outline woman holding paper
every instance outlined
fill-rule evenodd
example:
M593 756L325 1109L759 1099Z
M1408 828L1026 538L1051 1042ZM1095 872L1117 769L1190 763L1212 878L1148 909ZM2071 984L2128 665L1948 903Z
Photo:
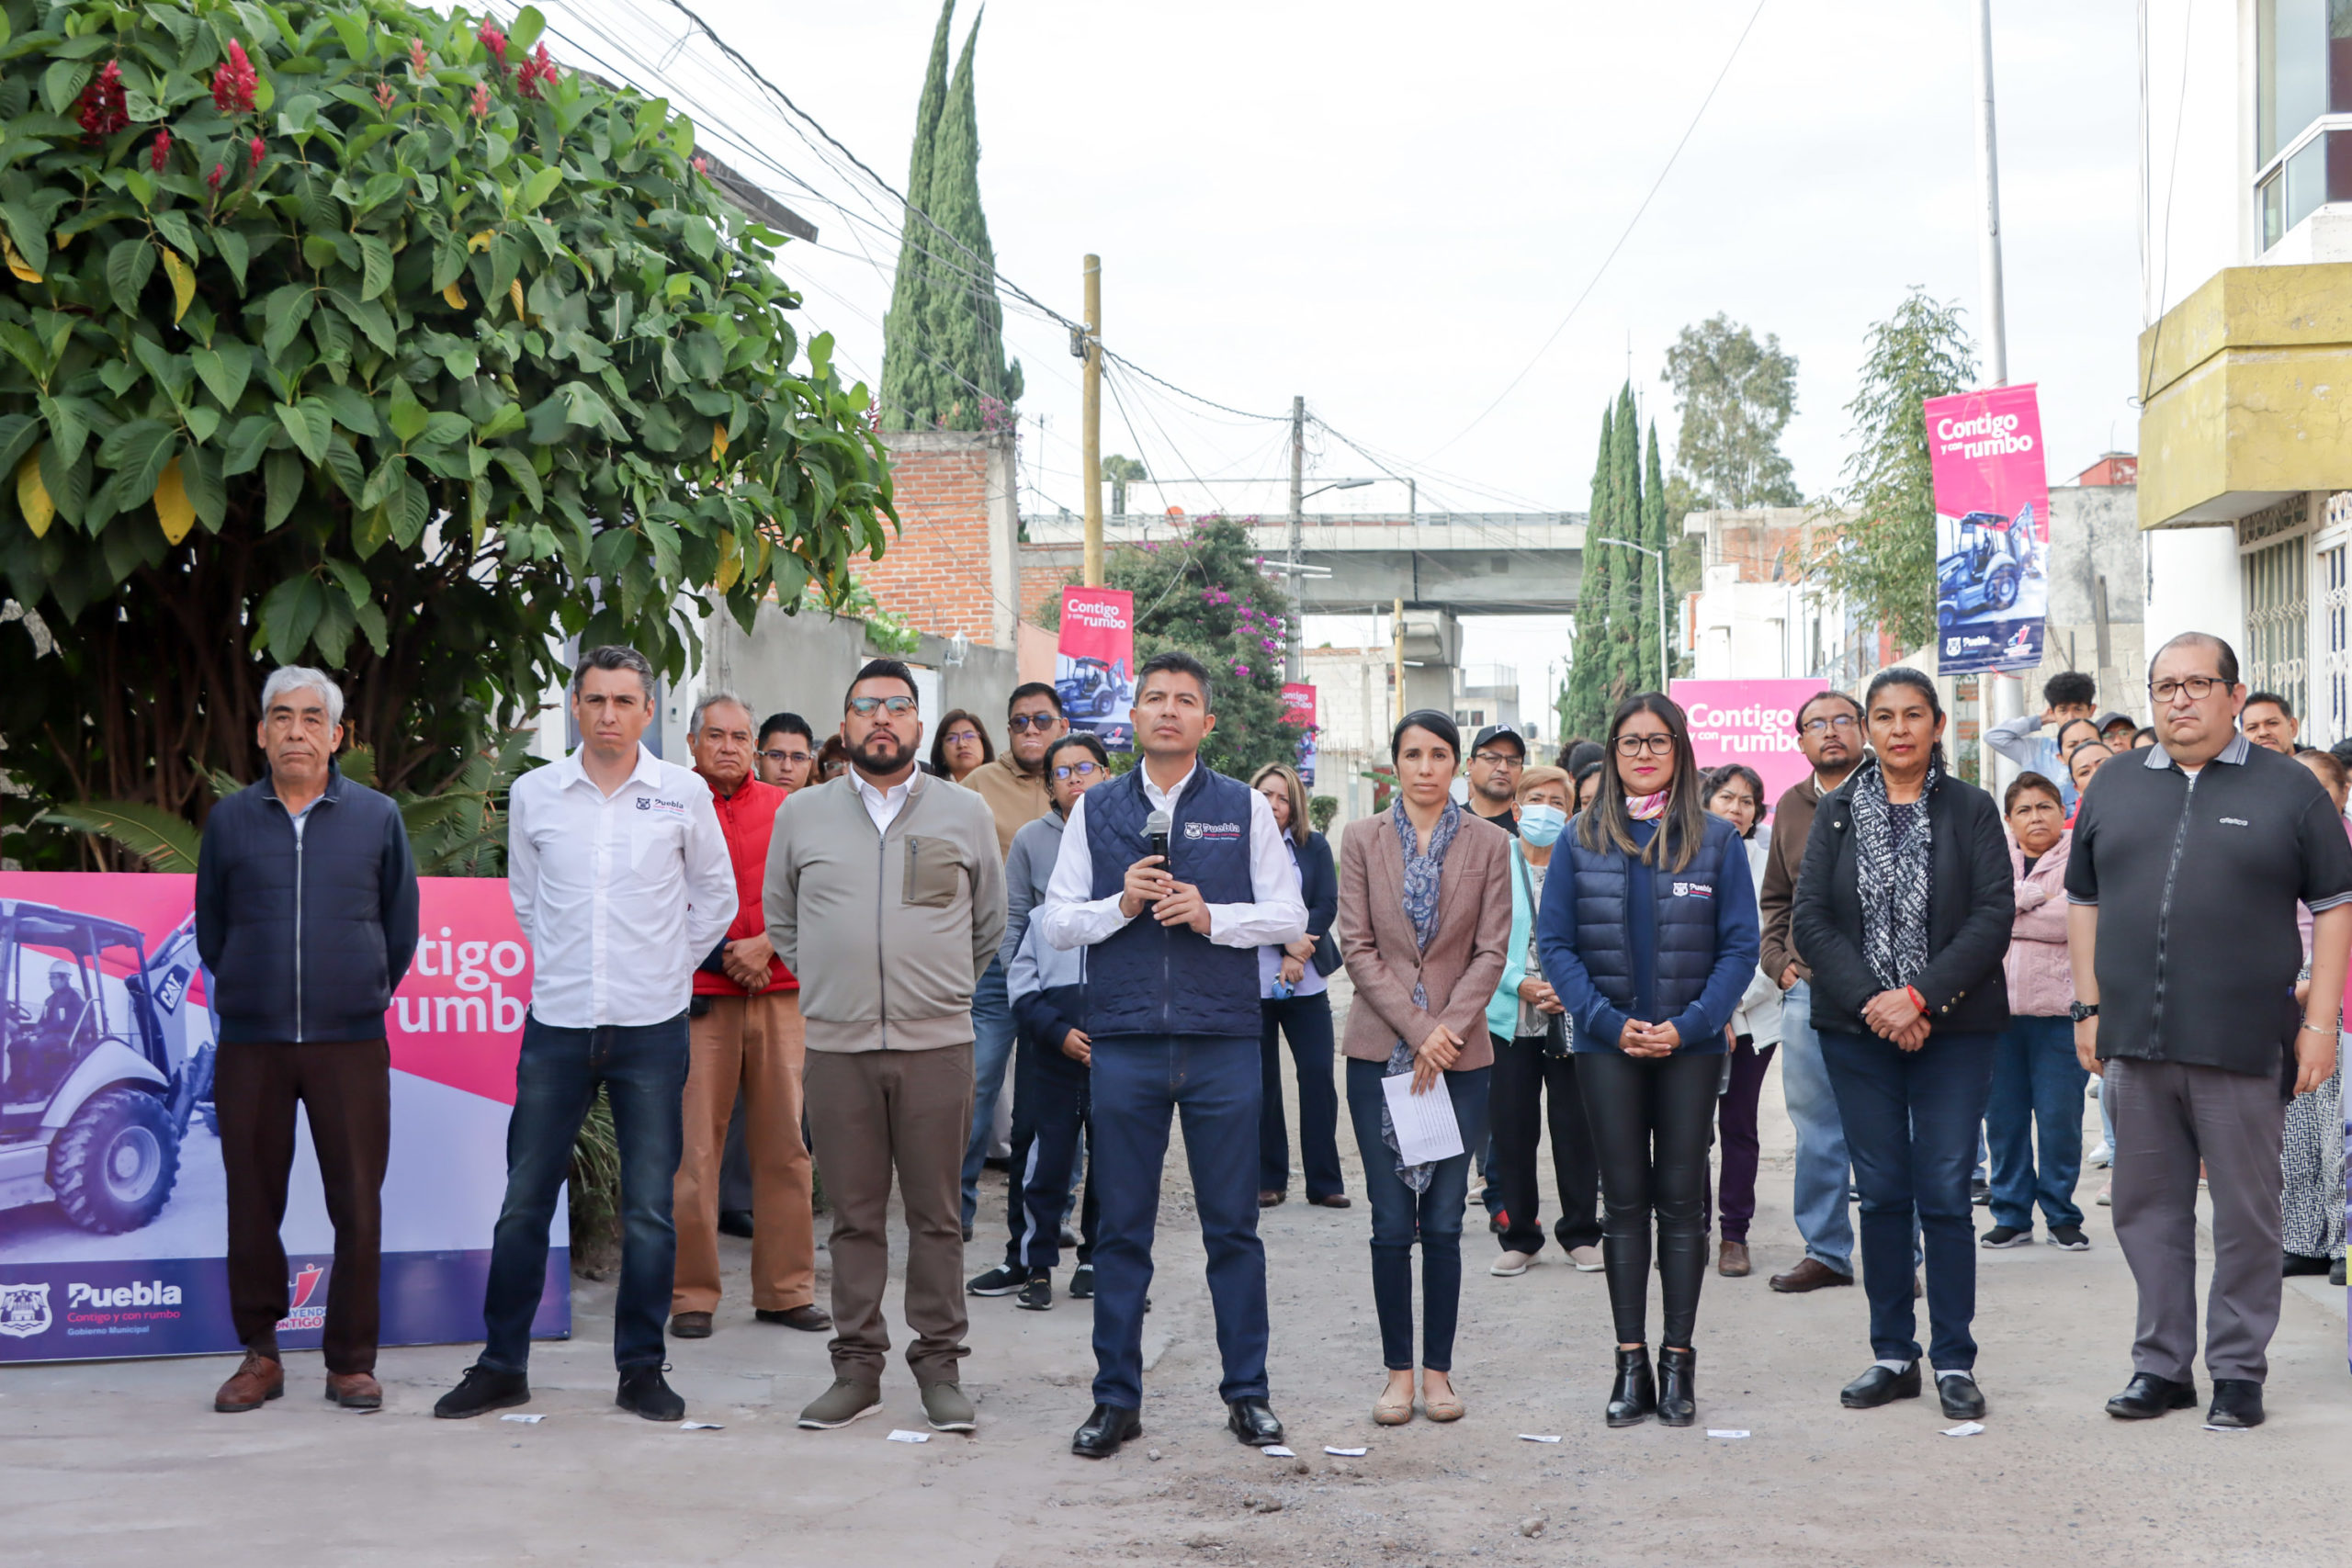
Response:
M1484 1015L1503 973L1510 926L1510 836L1453 803L1448 790L1460 763L1460 733L1448 715L1422 709L1405 716L1391 737L1399 795L1390 811L1349 824L1342 835L1339 920L1343 958L1356 992L1344 1035L1348 1105L1362 1156L1373 1223L1372 1271L1388 1380L1373 1415L1385 1426L1409 1421L1414 1406L1412 1249L1417 1238L1422 1253L1421 1408L1432 1421L1456 1421L1465 1410L1449 1380L1461 1276L1460 1242L1471 1155L1486 1142L1491 1049Z
M1683 710L1667 696L1653 692L1628 698L1612 716L1597 797L1565 836L1568 874L1548 877L1537 928L1543 969L1575 1021L1577 1073L1600 1162L1604 1210L1603 1254L1618 1340L1615 1382L1605 1412L1610 1427L1634 1426L1655 1413L1664 1425L1689 1426L1695 1420L1695 1314L1705 1262L1706 1157L1726 1043L1724 1035L1758 961L1759 920L1745 847L1732 824L1707 813ZM1655 1375L1646 1344L1645 1310L1654 1214L1663 1302L1663 1330Z

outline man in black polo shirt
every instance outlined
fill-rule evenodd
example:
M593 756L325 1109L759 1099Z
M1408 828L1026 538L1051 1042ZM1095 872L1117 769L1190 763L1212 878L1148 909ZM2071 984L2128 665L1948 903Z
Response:
M1474 741L1466 771L1466 806L1478 818L1517 837L1517 790L1528 759L1525 744L1518 731L1510 724L1494 724L1479 729Z
M2159 744L2099 774L2082 797L2066 877L2077 1049L2086 1067L2110 1075L2117 1137L2112 1190L2113 1225L2140 1292L2133 1379L2106 1407L2118 1419L2143 1419L2194 1404L2196 1201L2201 1159L2212 1200L2213 1275L2208 1302L2206 1360L2214 1383L2208 1425L2244 1427L2260 1425L2267 1348L2280 1304L2280 1147L2286 1100L2331 1076L2352 930L2352 846L2330 800L2308 769L2250 743L2235 724L2246 698L2233 651L2220 637L2188 632L2165 644L2152 663L2150 688ZM2293 1000L2301 956L2296 902L2315 914L2307 1003Z

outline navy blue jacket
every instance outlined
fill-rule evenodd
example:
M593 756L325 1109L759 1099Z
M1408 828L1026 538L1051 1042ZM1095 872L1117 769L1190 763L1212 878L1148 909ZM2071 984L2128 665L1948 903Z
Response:
M275 794L268 774L219 803L208 818L201 840L195 899L197 935L224 1043L365 1042L386 1037L385 1011L413 957L418 938L418 887L404 824L392 800L331 770L325 792L308 813L299 843L291 818Z
M1337 919L1339 894L1338 877L1330 847L1325 834L1311 830L1306 846L1295 851L1302 881L1302 897L1306 908L1306 931L1318 938L1312 963L1316 973L1327 977L1341 966L1342 959L1331 930Z
M1729 823L1710 814L1700 851L1681 872L1645 864L1614 848L1587 849L1577 821L1561 836L1537 920L1537 943L1544 974L1574 1020L1574 1048L1579 1052L1619 1049L1621 1032L1629 1019L1675 1024L1685 1054L1723 1053L1724 1030L1757 968L1761 927L1745 844ZM1636 840L1647 844L1654 824L1634 823Z
M1261 1026L1256 948L1219 946L1188 927L1164 927L1147 913L1087 951L1087 1032L1092 1039L1119 1034L1199 1034L1259 1037ZM1250 852L1253 795L1247 785L1200 764L1173 807L1168 869L1177 880L1194 885L1208 904L1255 902ZM1151 811L1137 768L1085 794L1083 816L1092 868L1091 899L1119 896L1129 866L1151 852L1143 829Z

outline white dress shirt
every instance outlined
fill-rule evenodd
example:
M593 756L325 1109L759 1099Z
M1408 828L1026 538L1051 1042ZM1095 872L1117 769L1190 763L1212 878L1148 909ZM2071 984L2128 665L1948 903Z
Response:
M1250 854L1253 903L1209 904L1209 942L1230 948L1287 943L1305 934L1306 911L1299 891L1299 877L1264 795L1250 790ZM1121 894L1092 900L1093 869L1085 816L1088 796L1080 795L1070 810L1045 902L1033 915L1046 942L1063 951L1100 942L1125 927L1130 919L1121 909ZM1155 808L1170 812L1197 771L1197 762L1172 789L1162 791L1153 784L1147 767L1139 778L1148 801Z
M865 775L853 768L849 775L878 832L886 833L907 802L916 774L912 773L899 784L886 790L878 789L867 781Z
M648 1025L673 1018L689 1004L693 972L729 927L739 906L731 862L707 783L690 770L666 762L640 746L637 766L609 797L584 772L580 751L517 779L509 796L508 882L517 920L535 959L532 1014L543 1024L565 1028Z

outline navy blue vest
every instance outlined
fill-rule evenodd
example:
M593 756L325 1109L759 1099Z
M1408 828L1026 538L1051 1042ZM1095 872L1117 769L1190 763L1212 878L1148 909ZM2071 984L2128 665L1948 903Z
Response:
M1087 1032L1090 1035L1197 1033L1256 1038L1261 1031L1257 950L1221 946L1188 928L1163 928L1148 911L1087 952ZM1249 903L1257 899L1250 870L1251 792L1245 784L1200 765L1173 807L1169 868L1177 880L1196 886L1209 904ZM1143 829L1152 808L1142 788L1142 763L1135 770L1086 794L1083 812L1093 874L1091 897L1098 899L1122 894L1128 866L1151 852Z
M1698 854L1680 872L1651 867L1656 950L1653 976L1655 1021L1673 1020L1700 998L1713 971L1717 950L1717 890L1714 881L1735 831L1728 822L1711 815L1705 818L1705 838ZM1634 1005L1635 983L1628 921L1629 857L1613 848L1596 851L1586 848L1573 825L1559 841L1568 850L1576 904L1576 951L1598 990L1613 1007L1629 1013Z

